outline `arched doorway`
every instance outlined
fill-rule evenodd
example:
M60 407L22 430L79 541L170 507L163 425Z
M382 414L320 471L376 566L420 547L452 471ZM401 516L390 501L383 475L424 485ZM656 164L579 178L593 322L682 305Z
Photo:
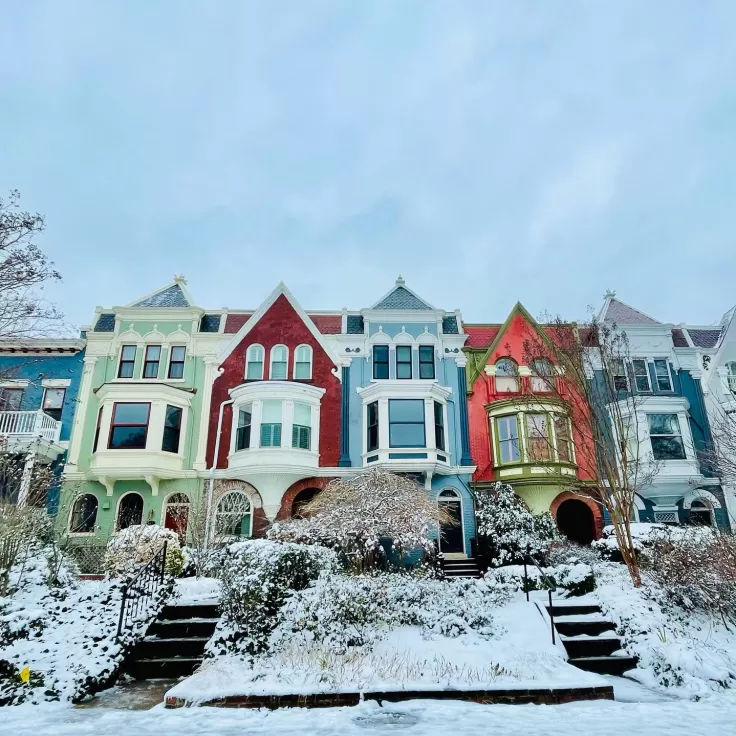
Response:
M316 495L320 492L320 488L306 488L298 492L292 503L292 518L299 519L304 518L304 507L315 498Z
M453 523L441 524L440 529L440 552L447 554L460 554L464 553L464 538L462 514L462 502L458 493L454 490L450 489L445 489L439 495L438 504L451 518Z
M119 530L127 528L134 525L140 525L142 522L144 501L142 496L134 491L123 496L120 501L118 508L117 519L117 529Z
M702 526L713 526L713 517L711 509L707 502L702 499L697 499L692 501L690 508L689 520L691 524Z
M585 545L589 545L595 538L595 524L593 514L590 508L584 501L577 499L567 499L562 502L557 509L556 517L557 525L561 533L567 537L570 541Z
M187 495L182 493L173 493L166 499L164 518L164 524L165 528L175 531L182 543L185 541L188 523L189 507L189 499Z

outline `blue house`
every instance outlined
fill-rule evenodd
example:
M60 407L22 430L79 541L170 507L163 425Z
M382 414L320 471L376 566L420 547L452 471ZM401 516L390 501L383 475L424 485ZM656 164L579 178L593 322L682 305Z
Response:
M81 339L32 339L16 341L0 340L0 451L4 456L2 477L0 477L0 494L20 503L38 501L27 497L36 464L50 464L60 474L70 439L78 392L82 374L85 340ZM47 506L52 513L58 505L58 487L49 489L46 499Z
M630 426L636 428L634 440L639 476L645 479L636 496L636 519L643 522L694 523L730 528L723 490L720 481L702 460L702 451L713 444L702 382L709 369L709 353L715 353L720 337L720 328L692 328L658 321L608 294L599 319L627 336L627 355L610 368L614 373L614 385L621 386L621 406L631 413Z
M448 312L434 307L410 290L400 276L392 289L371 307L355 312L343 311L343 334L331 336L337 342L343 362L342 373L343 407L340 466L356 468L382 467L393 472L411 474L421 482L429 495L439 501L458 522L442 530L440 549L447 558L473 557L475 542L475 522L473 498L469 485L474 468L470 454L466 397L465 356L461 349L466 339L459 311Z

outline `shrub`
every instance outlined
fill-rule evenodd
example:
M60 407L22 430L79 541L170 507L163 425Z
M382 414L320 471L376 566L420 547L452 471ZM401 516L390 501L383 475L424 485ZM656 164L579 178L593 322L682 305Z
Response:
M119 531L113 535L108 543L105 556L104 566L109 575L113 577L130 575L138 566L149 562L163 547L165 542L167 546L166 557L166 571L175 577L180 575L184 564L184 558L177 535L174 531L155 525L133 525Z
M662 541L668 541L675 543L686 538L710 538L715 533L709 528L668 525L660 523L651 523L639 522L630 524L633 547L637 556L646 555L648 550L656 543ZM594 541L591 546L595 550L604 558L618 562L622 560L613 526L606 526L603 530L601 539Z
M532 565L527 566L527 577L525 586L524 569L522 565L511 565L489 570L484 577L489 583L496 584L501 583L510 584L523 591L546 590L550 588L561 588L566 590L570 596L579 596L592 592L596 587L596 581L594 571L589 565L582 563L575 564L563 564L551 567L540 568Z
M251 540L230 545L224 555L220 578L222 589L221 609L223 618L210 647L210 653L232 651L252 655L263 651L266 647L268 635L277 623L277 615L286 598L293 592L304 588L321 575L335 572L339 566L336 554L323 547L259 540Z
M490 489L477 491L476 515L478 536L483 538L488 549L488 562L494 566L522 562L527 551L534 557L539 558L545 553L550 542L561 539L554 520L549 513L534 516L524 501L507 484L497 483Z
M591 546L586 546L564 540L550 543L546 555L548 564L553 567L565 564L573 565L579 563L583 563L593 567L602 561L602 556L598 549Z

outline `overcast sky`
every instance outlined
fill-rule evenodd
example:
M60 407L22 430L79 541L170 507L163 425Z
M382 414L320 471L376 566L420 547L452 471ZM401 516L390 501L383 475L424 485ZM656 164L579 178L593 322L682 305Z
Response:
M0 25L0 191L19 188L24 206L47 215L47 231L39 241L65 277L52 294L74 324L89 322L95 306L125 304L183 273L201 307L254 307L283 279L306 309L368 307L392 286L397 274L437 308L462 309L466 321L502 321L518 299L536 316L545 310L568 318L585 316L587 305L600 306L605 289L662 321L712 323L736 302L736 1L536 1L322 0L202 1L26 0L2 5Z

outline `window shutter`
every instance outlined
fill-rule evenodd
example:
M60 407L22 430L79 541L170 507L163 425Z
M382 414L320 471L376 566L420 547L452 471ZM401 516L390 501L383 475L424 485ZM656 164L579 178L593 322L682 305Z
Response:
M263 424L261 426L261 434L260 445L263 447L267 447L271 445L270 438L271 440L271 425Z
M292 447L295 448L299 447L299 429L300 429L297 425L293 425L292 432Z
M281 424L273 424L272 440L273 438L272 446L281 446Z

